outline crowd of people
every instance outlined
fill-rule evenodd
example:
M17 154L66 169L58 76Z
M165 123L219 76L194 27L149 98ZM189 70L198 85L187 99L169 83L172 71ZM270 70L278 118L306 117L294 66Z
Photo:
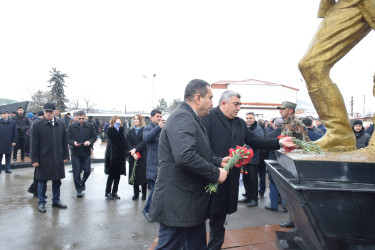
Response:
M140 196L143 201L147 200L142 212L146 220L150 222L156 221L160 223L158 244L156 249L220 249L224 241L226 216L236 212L238 203L244 203L249 207L258 207L258 199L264 197L266 190L266 170L265 159L276 159L275 149L296 147L291 138L310 141L319 140L326 132L323 122L310 116L299 118L295 115L296 104L285 100L279 108L280 116L270 120L258 119L254 112L247 112L245 120L238 117L241 106L241 94L231 90L223 91L217 107L213 108L211 87L206 81L196 79L187 84L184 95L184 102L164 121L161 110L151 110L150 123L146 126L144 117L140 114L134 115L131 130L119 116L113 116L104 127L108 138L105 153L104 173L108 175L105 190L105 198L109 200L119 199L118 190L121 175L128 175L128 183L133 186L133 201L138 200ZM99 133L98 128L91 117L86 117L85 111L78 111L74 118L68 112L63 118L54 103L45 103L43 111L33 115L25 115L22 107L18 108L16 115L10 120L8 110L1 110L0 131L0 161L5 154L5 173L11 173L10 160L13 152L13 160L17 160L17 150L21 151L21 162L28 154L35 169L34 180L28 191L38 197L38 211L45 213L47 181L52 180L52 207L68 208L60 199L61 180L65 177L64 163L71 159L74 184L78 198L83 197L87 181L91 172L91 158L93 147ZM253 150L254 156L246 166L246 174L241 175L240 168L234 168L228 171L221 168L229 162L228 149L244 144ZM270 204L264 208L270 211L279 211L279 203L283 211L287 211L279 195L271 176L269 176L269 188ZM362 148L367 146L371 137L366 131L361 120L354 120L352 128L357 140L357 148ZM220 182L217 193L209 195L204 188L208 182ZM206 242L205 223L208 218L210 228L208 246ZM241 180L245 189L242 199L238 199ZM293 227L293 222L290 220L280 225L284 227ZM373 132L373 124L368 129L369 134ZM127 158L129 163L128 174L126 167ZM281 134L290 136L278 139ZM147 198L147 186L151 189Z

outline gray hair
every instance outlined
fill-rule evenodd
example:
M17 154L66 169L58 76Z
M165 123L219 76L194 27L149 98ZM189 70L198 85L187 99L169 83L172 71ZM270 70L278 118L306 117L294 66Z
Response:
M231 90L227 90L223 92L219 100L219 105L220 105L222 101L229 101L229 100L232 96L236 96L237 98L241 98L241 96L238 92Z
M275 127L277 127L278 128L283 126L284 122L285 121L281 118L276 118L274 121Z
M77 116L82 116L82 115L86 116L86 114L84 110L80 110L77 112Z

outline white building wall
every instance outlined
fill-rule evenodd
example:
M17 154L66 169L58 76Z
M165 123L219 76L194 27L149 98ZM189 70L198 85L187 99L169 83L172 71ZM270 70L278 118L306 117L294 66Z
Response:
M241 103L271 103L280 104L284 101L290 101L296 103L298 90L293 89L285 87L281 85L268 85L264 83L260 82L258 84L255 80L255 83L233 83L228 85L228 89L233 90L237 92L241 95ZM280 116L279 110L270 108L266 109L255 109L254 107L250 109L250 107L243 104L239 113L239 117L245 118L247 112L253 112L258 115L264 119L268 119L278 117ZM221 95L227 89L213 89L213 103L215 108L217 106Z
M258 102L263 103L281 103L284 101L290 101L296 103L297 99L297 91L293 89L287 88L282 86L258 85L253 84L249 85L242 85L230 84L227 89L233 90L241 94L241 101L244 103L254 103ZM219 99L221 95L226 89L213 89L213 94L214 96L213 100L215 107L218 103Z

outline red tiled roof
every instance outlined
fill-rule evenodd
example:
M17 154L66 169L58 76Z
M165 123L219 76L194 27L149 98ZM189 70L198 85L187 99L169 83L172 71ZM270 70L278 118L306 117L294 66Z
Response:
M281 106L281 103L263 103L257 102L253 103L247 102L242 102L241 105L256 106Z

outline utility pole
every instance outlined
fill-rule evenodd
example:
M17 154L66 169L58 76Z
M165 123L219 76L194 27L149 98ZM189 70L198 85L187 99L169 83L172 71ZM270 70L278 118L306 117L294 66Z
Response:
M365 96L364 94L364 98L363 111L363 117L365 117Z
M353 95L351 98L351 114L352 118L354 114L353 111L354 102L353 99Z

